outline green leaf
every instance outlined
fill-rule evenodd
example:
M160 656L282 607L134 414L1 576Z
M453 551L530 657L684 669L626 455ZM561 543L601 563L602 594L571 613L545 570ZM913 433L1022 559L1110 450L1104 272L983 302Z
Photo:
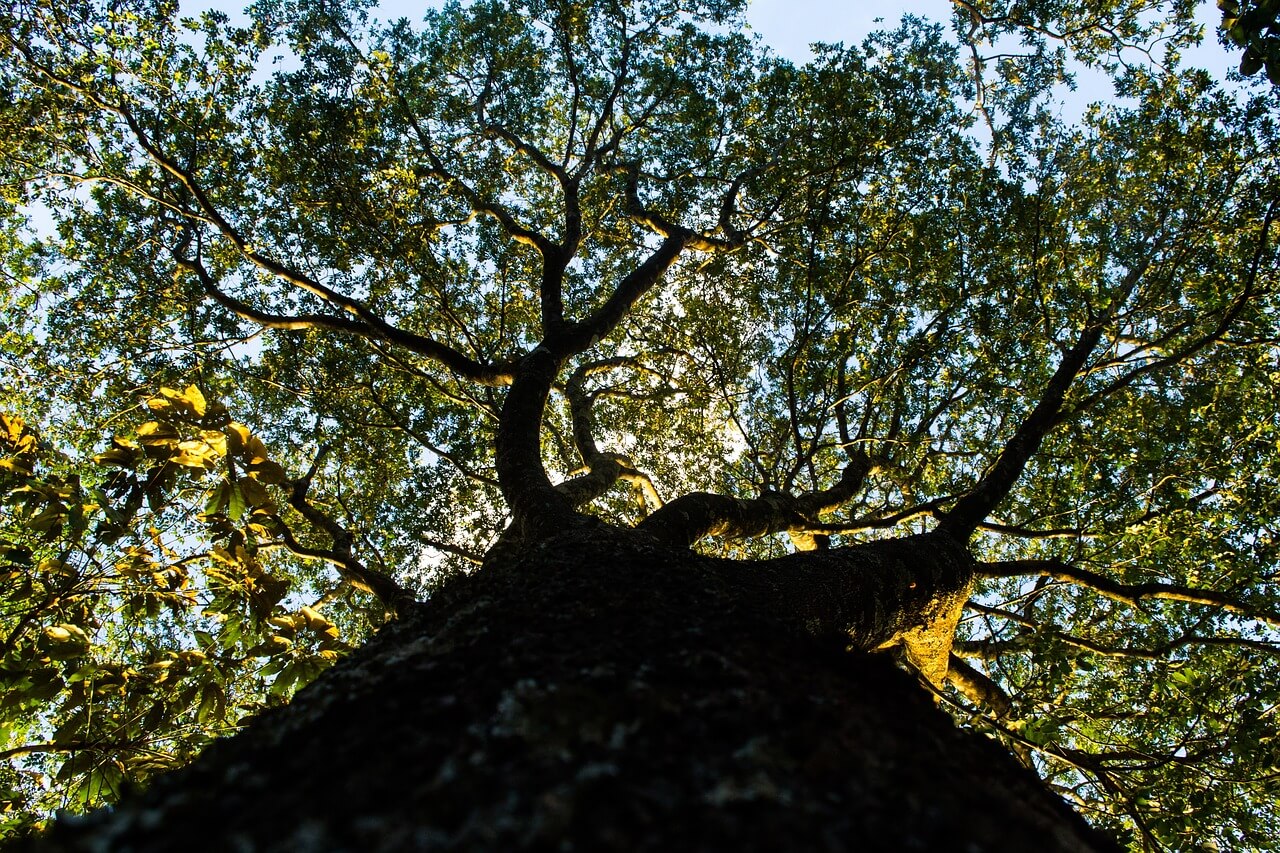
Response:
M203 724L220 721L225 714L226 695L221 685L216 682L209 682L202 688L197 714L197 721Z
M1263 68L1264 62L1264 56L1250 45L1245 51L1241 60L1240 67L1240 73L1246 76L1251 76Z
M227 506L227 516L233 522L238 521L243 514L246 508L246 499L243 491L241 481L230 484Z
M215 515L228 508L233 490L232 484L223 480L218 483L217 487L210 491L203 511L205 515Z

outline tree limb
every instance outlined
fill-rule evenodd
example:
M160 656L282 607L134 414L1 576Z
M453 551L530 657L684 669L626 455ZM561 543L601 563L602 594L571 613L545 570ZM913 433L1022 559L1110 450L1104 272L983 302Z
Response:
M205 268L198 255L194 258L185 257L181 253L192 240L188 232L172 254L180 267L195 274L206 294L215 301L238 316L267 328L290 330L320 328L352 334L375 341L380 340L403 347L433 360L460 376L486 385L501 386L509 384L511 376L510 368L479 361L433 339L400 329L379 318L374 324L362 319L322 314L278 315L257 309L223 291Z
M564 357L574 353L583 352L608 335L621 323L636 302L656 284L673 264L692 238L691 232L682 231L669 236L642 262L622 279L615 290L598 309L585 319L568 325L563 333L546 342Z
M1012 710L1012 701L1006 692L995 682L979 670L969 664L953 651L950 656L947 678L963 695L978 706L990 708L997 718L1007 718Z
M966 541L1013 488L1028 463L1038 450L1044 438L1062 419L1062 410L1067 392L1101 339L1105 326L1105 318L1090 318L1081 332L1076 342L1063 357L1036 404L1001 450L996 460L975 486L944 515L939 529ZM1148 257L1127 273L1119 288L1120 294L1127 298L1150 265Z
M1155 582L1139 584L1122 584L1095 572L1069 565L1058 559L1007 561L979 564L975 574L981 577L1013 577L1039 575L1086 587L1107 598L1135 607L1145 600L1167 600L1216 607L1231 613L1265 622L1280 627L1280 614L1253 607L1229 595L1212 590Z
M1067 646L1104 657L1129 658L1143 660L1166 660L1172 652L1188 646L1236 646L1280 657L1280 645L1242 637L1203 636L1188 634L1151 649L1134 647L1113 646L1066 634L1042 625L1034 630L1047 631L1051 637ZM1028 632L1007 640L955 641L953 653L964 658L991 660L1005 654L1015 654L1032 651L1034 633Z
M381 572L365 566L352 554L353 536L349 531L330 516L309 502L307 493L321 461L328 450L327 446L321 448L308 472L302 477L292 481L288 503L310 523L331 537L333 544L332 549L318 549L301 545L293 535L291 529L277 515L276 519L283 545L292 553L305 558L325 561L335 566L344 579L357 588L375 595L387 610L394 615L401 616L417 602L412 593Z
M785 531L825 532L828 527L817 522L816 515L839 506L860 491L872 464L866 455L859 455L844 468L840 480L830 488L795 496L780 492L766 492L755 499L741 499L705 492L693 492L674 499L642 521L637 528L677 547L690 547L706 535L740 539L752 538Z
M564 393L569 405L574 444L588 471L584 474L556 485L556 490L567 497L574 506L581 506L604 494L620 479L633 483L642 490L646 503L655 509L662 506L662 502L649 476L636 468L629 458L623 454L600 452L595 439L594 402L598 394L585 389L587 376L604 371L621 367L641 367L634 358L620 356L586 363L576 369L565 384Z

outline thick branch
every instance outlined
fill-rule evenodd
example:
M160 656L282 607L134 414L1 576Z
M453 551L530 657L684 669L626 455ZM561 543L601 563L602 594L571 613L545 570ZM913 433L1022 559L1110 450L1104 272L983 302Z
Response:
M979 706L991 709L998 719L1008 717L1012 710L1012 702L1006 692L996 683L986 675L953 653L950 657L947 678L965 697Z
M1100 340L1103 332L1103 323L1095 321L1085 327L1076 343L1063 357L1036 405L1002 449L995 462L973 489L957 501L955 505L943 518L940 528L959 539L967 540L1011 490L1051 429L1059 423L1059 417L1066 394Z
M1067 393L1101 339L1109 314L1094 318L1090 310L1090 317L1076 342L1064 355L1035 406L1001 450L995 462L973 489L959 499L940 524L940 529L955 537L967 540L1013 488L1028 463L1038 450L1045 436L1063 420L1063 407ZM1138 263L1126 274L1111 297L1112 304L1118 306L1127 301L1151 263L1152 255Z
M668 503L636 527L674 546L689 548L700 539L711 535L733 539L747 539L790 530L808 533L827 533L827 528L815 516L840 505L859 492L870 467L867 457L862 456L846 466L840 480L833 487L795 497L781 492L766 492L757 498L734 498L708 492L691 492Z
M387 610L396 615L401 615L417 601L411 593L382 572L366 567L352 553L353 538L350 532L334 519L310 503L307 496L312 480L327 449L323 447L307 474L293 482L288 503L314 526L329 535L333 543L332 550L311 548L299 544L287 525L278 520L283 543L288 550L301 557L325 561L335 566L344 579L356 587L376 596Z
M637 528L673 546L690 547L705 536L717 536L734 539L753 538L787 530L804 521L794 507L794 498L777 492L767 493L756 499L740 499L707 492L692 492L676 498L638 524Z
M587 319L569 325L563 334L548 342L563 356L585 351L612 332L625 317L636 302L655 285L673 264L687 245L691 235L683 232L666 238L655 251L621 281L609 298Z
M306 315L312 325L322 325L386 340L437 361L462 376L485 384L504 385L510 380L507 371L478 362L435 340L396 327L365 305L258 251L247 237L228 220L213 202L192 171L180 165L143 128L127 105L106 100L86 87L57 74L37 61L30 51L6 39L20 52L31 66L52 82L80 95L96 107L119 117L123 120L140 148L152 162L175 179L190 194L203 217L248 260L261 269L293 285L358 318L361 323L342 327L318 320L319 315ZM254 319L252 308L243 313L222 300L218 300L247 319ZM221 292L202 277L202 283L212 297ZM258 316L278 322L285 319L257 311Z
M1069 565L1058 560L1022 560L979 564L977 574L984 577L1011 577L1040 575L1086 587L1107 598L1135 607L1145 600L1167 600L1215 607L1234 614L1280 626L1280 614L1253 607L1231 596L1216 591L1155 582L1139 584L1122 584L1095 572Z
M856 649L871 650L902 643L911 661L937 685L948 671L950 644L973 578L972 559L962 544L946 536L925 534L827 550L800 552L771 560L748 562L720 560L709 561L729 582L759 596L771 615L796 622L810 633L838 637Z
M851 460L843 469L840 479L830 488L801 495L795 499L797 509L804 518L815 522L822 513L834 510L848 501L861 491L866 477L873 470L874 462L862 451L855 451L850 456Z
M1099 534L1092 534L1076 528L1057 528L1035 529L1022 525L1015 525L986 521L977 524L977 529L1030 539L1083 539L1092 538Z
M36 60L31 51L11 40L6 39L36 71L54 83L83 97L94 106L122 119L142 150L152 162L174 178L193 198L205 221L209 222L248 260L261 269L357 317L376 336L436 360L463 376L488 384L507 384L504 372L470 359L453 349L436 341L395 327L358 300L352 299L257 251L250 240L227 220L189 169L182 167L145 131L127 106L106 100L88 88L56 73ZM259 312L264 318L283 319ZM357 331L357 326L344 327L346 331ZM241 315L252 320L251 311Z
M206 294L219 304L238 316L267 328L294 330L317 328L352 334L375 341L385 341L405 348L436 361L459 376L487 385L500 386L508 384L511 376L510 368L477 361L448 346L426 337L402 330L380 319L375 325L364 320L324 314L278 315L259 310L223 291L198 258L184 258L179 252L189 240L185 238L173 255L179 266L195 274Z
M619 454L596 453L585 471L554 486L557 492L564 496L573 507L580 507L606 494L621 479L623 471L630 468L630 464L626 457Z
M569 500L552 486L542 461L541 440L542 417L551 388L563 363L546 345L540 345L521 360L501 410L495 446L495 463L500 488L507 505L511 508L519 534L536 538L571 526L578 517Z
M740 247L746 242L747 234L735 230L729 239L721 239L707 236L671 222L661 215L645 207L639 197L639 168L632 163L619 168L627 175L625 191L628 217L666 239L679 237L692 249L709 253L731 251ZM740 185L739 179L733 183L725 199L728 212L732 212Z
M186 258L176 253L174 257L179 267L195 274L207 296L241 318L267 328L287 330L301 330L317 328L343 332L365 337L369 336L369 329L357 321L345 317L319 314L277 315L259 310L221 290L199 260Z
M555 486L575 506L581 506L608 492L621 479L633 483L643 491L646 503L655 509L661 506L662 502L649 476L636 468L626 455L599 451L595 438L594 404L597 394L587 390L585 386L588 376L615 368L626 367L647 370L633 358L621 356L586 363L576 369L565 384L564 394L569 404L574 444L586 468L586 473Z
M741 499L705 492L689 493L671 501L642 521L637 528L677 547L690 547L705 536L745 539L791 530L807 533L825 533L828 527L817 520L819 514L838 507L859 492L872 464L866 456L860 454L845 468L839 481L829 489L793 496L779 492L767 492L756 499Z

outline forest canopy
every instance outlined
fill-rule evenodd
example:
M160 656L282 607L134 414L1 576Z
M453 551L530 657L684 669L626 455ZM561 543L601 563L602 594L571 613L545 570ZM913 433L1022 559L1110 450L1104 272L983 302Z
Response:
M1280 174L1273 2L1225 9L1244 73L1224 82L1179 60L1197 36L1193 3L960 3L950 23L908 19L857 44L820 45L805 65L780 58L746 30L739 0L474 0L385 24L356 0L261 0L240 24L217 12L184 18L175 2L11 0L0 13L0 273L4 280L0 344L0 749L5 832L114 800L126 785L183 763L260 708L283 702L398 610L533 532L578 511L709 553L748 560L948 527L966 538L979 573L931 689L960 722L998 738L1094 822L1145 849L1273 849L1280 832L1280 587L1280 356L1277 313ZM1114 95L1067 119L1056 98L1084 67L1109 75Z

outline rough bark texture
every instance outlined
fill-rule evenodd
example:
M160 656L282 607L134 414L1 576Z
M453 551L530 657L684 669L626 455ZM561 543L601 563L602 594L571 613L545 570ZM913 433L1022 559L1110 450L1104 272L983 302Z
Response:
M788 605L771 612L773 583L738 583L727 565L666 548L642 535L598 527L571 532L456 583L319 679L287 708L271 713L115 812L62 823L40 849L353 851L450 850L701 850L1070 851L1114 849L994 743L956 728L911 678L879 656L847 651L843 642L802 632ZM884 560L932 559L929 543L906 539L896 547L869 548L864 566Z

